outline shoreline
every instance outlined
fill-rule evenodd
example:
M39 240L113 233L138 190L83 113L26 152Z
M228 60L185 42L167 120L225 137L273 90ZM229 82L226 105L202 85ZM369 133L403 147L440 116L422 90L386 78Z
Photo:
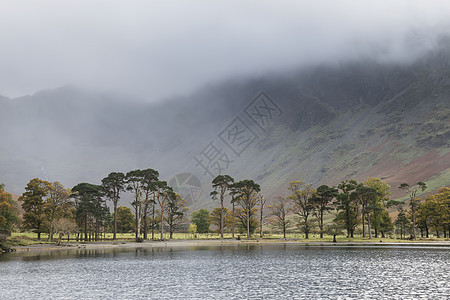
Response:
M242 240L228 239L218 240L214 239L190 240L177 240L155 241L150 240L139 243L134 241L122 241L88 242L87 243L75 242L63 243L62 245L50 244L38 244L23 246L17 246L13 247L17 253L40 251L50 251L83 249L90 250L115 249L153 248L165 248L169 247L180 248L186 247L225 246L248 245L287 245L311 247L364 247L368 248L379 247L408 247L412 248L421 247L450 247L450 241L422 242L376 242L354 241L350 242L344 241L335 243L326 241L316 241L308 242L296 240L285 240L281 239L267 240Z

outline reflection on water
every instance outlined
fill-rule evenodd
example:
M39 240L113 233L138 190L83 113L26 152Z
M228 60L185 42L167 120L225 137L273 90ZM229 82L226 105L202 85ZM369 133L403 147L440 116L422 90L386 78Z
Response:
M415 299L419 298L446 299L450 296L450 252L448 248L378 248L338 247L310 247L291 245L250 245L188 247L184 248L143 248L125 249L121 248L64 250L36 253L16 253L0 256L0 299L118 299L152 298L157 299L338 299Z

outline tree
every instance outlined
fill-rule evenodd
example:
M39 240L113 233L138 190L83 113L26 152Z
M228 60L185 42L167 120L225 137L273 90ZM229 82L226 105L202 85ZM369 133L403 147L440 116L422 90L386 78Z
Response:
M157 203L159 204L160 212L160 222L161 236L161 240L165 239L164 238L164 213L167 208L166 205L167 199L171 197L175 197L175 194L172 188L168 186L166 181L156 181L155 183L154 181L154 186L156 197Z
M286 231L291 222L287 217L288 213L291 209L291 199L280 196L278 196L274 202L273 204L268 206L269 207L271 211L270 215L274 218L270 219L271 223L275 225L276 227L281 229L283 233L283 238L286 239Z
M254 207L256 206L258 199L258 194L261 190L259 185L252 180L247 179L235 183L231 186L234 191L235 199L244 211L244 215L246 219L247 235L249 239L251 231L250 228L250 224L252 216L255 212Z
M316 196L311 199L316 208L314 211L319 224L320 234L320 238L323 238L323 219L324 213L332 209L330 205L331 201L338 195L338 190L333 187L329 187L326 185L322 185L317 188Z
M289 189L292 193L289 197L294 203L293 211L298 215L299 219L299 225L303 230L306 239L308 239L313 224L309 217L314 213L315 207L312 199L316 196L316 191L311 184L306 184L300 181L295 181L290 183L289 184Z
M259 195L259 199L258 201L259 205L260 219L260 236L262 239L263 235L263 218L264 218L263 214L264 208L266 201L266 200L263 195Z
M377 239L379 231L384 238L385 233L393 230L393 226L392 221L386 209L391 206L397 203L397 202L390 200L391 193L390 190L390 185L384 182L379 178L371 177L364 181L364 185L375 189L378 193L375 199L374 205L370 217L370 221L373 228L375 232L375 236Z
M212 199L217 199L218 196L220 200L220 227L219 225L221 239L222 237L223 239L224 227L224 218L225 214L224 199L227 192L230 186L234 181L234 180L231 176L227 175L218 175L217 177L213 179L212 183L212 187L215 189L209 194L214 198Z
M69 211L72 204L70 200L70 196L71 192L69 189L65 189L61 183L57 182L48 183L48 196L45 201L45 208L44 206L46 217L47 227L49 230L49 240L52 241L54 232L54 224L58 219L63 218L68 218Z
M19 219L16 204L12 199L12 195L4 190L4 185L0 183L0 230L11 231L15 225L19 224Z
M179 195L174 193L169 195L167 205L167 224L169 228L170 239L172 239L174 232L181 223L185 220L184 216L187 211L186 204L185 200Z
M195 237L195 233L197 232L197 225L195 224L191 224L193 223L189 224L188 232L191 234L192 234L193 237Z
M112 172L106 177L102 179L102 185L101 183L102 190L106 197L113 202L114 208L114 213L113 236L113 240L116 240L117 226L117 215L118 217L117 208L118 202L120 199L120 192L124 191L125 179L125 175L120 172Z
M143 192L141 187L143 179L144 174L141 170L137 169L138 170L133 170L127 173L125 179L126 189L134 194L134 200L131 204L135 210L135 237L136 239L140 238L140 231L141 227L140 224L142 216L142 196Z
M410 224L410 222L406 216L405 212L401 206L399 209L399 213L395 222L395 224L400 230L400 238L404 238L403 237L406 233L407 226L408 228Z
M356 204L350 197L351 192L356 189L357 183L355 180L346 180L341 182L338 186L338 188L340 191L336 198L337 200L336 204L337 204L338 215L335 219L335 222L340 222L344 223L347 233L347 237L354 238L354 231L358 224L357 213L358 208Z
M78 227L84 231L84 241L93 240L99 240L100 231L105 227L109 215L109 211L102 197L103 197L101 186L88 183L80 183L73 187L71 197L75 199L76 216Z
M62 237L67 234L67 239L69 242L70 238L70 234L75 233L77 229L77 225L74 219L72 218L67 217L63 217L56 220L53 224L53 232L57 234L58 234L58 245L61 244Z
M240 235L241 234L247 233L248 229L250 231L250 235L254 234L259 225L257 219L253 217L249 218L248 219L246 210L241 208L237 208L236 211L237 221L237 227L239 231ZM252 216L256 214L257 209L253 207L251 214ZM250 222L249 227L247 223L247 222L250 218Z
M401 189L407 192L408 195L410 199L410 213L412 221L413 240L417 240L416 233L415 229L416 227L416 211L418 207L419 201L417 197L417 193L421 191L425 191L427 187L425 183L423 182L417 182L415 185L411 186L410 185L406 183L402 183L399 187Z
M19 199L22 203L22 207L24 211L22 227L25 229L32 229L38 236L39 241L41 237L41 233L45 231L44 225L45 221L45 210L44 201L47 196L49 184L49 182L45 181L35 178L30 181L25 189L26 190Z
M423 227L426 231L426 235L428 238L429 229L433 228L436 232L436 236L439 237L439 231L443 231L445 237L447 237L447 231L450 237L450 188L444 187L439 189L437 193L427 195L424 203L419 204L417 211L417 223L419 228Z
M196 225L197 227L197 232L200 233L205 233L209 232L210 221L209 216L209 211L206 209L201 209L198 211L194 211L192 214L192 223Z
M130 208L123 206L121 206L117 208L117 218L115 215L114 218L117 222L117 232L122 233L126 233L131 231L134 227L134 221L135 217L132 212Z
M381 233L381 238L385 238L386 233L387 233L391 232L394 228L391 217L389 215L388 211L385 209L380 209L382 210L377 210L372 214L370 216L371 227L374 229L375 233L375 237L376 239L378 237L378 233Z
M213 210L210 214L210 221L211 225L215 226L218 228L218 232L220 235L220 228L222 221L222 211L224 214L223 218L223 222L224 230L226 229L224 228L230 228L232 225L232 217L231 212L226 208L222 209L219 207L217 207L213 209Z
M148 220L151 213L153 217L151 221L152 229L152 239L154 238L154 234L153 229L155 224L154 219L155 208L156 200L155 202L156 195L155 195L157 187L156 182L158 181L159 173L155 170L150 168L142 171L142 177L141 186L143 195L143 227L144 239L147 239L148 229Z
M327 225L326 233L330 235L333 235L333 243L337 243L336 236L339 235L343 234L342 227L342 225L338 224L332 224L328 226Z
M350 198L358 203L361 207L361 215L363 230L363 237L365 237L365 222L367 219L369 239L373 238L372 237L370 213L376 209L377 209L376 204L376 199L382 195L374 188L366 186L363 184L359 184L354 191L350 194Z

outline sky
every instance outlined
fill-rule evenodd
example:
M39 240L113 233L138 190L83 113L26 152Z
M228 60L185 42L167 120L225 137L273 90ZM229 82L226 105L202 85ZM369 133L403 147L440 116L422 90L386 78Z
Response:
M0 96L15 97L34 93L40 90L70 85L125 95L150 101L156 101L190 93L204 85L227 79L261 75L269 72L314 64L369 57L384 61L406 61L433 47L439 37L450 32L450 2L405 0L391 1L337 1L235 0L219 1L203 0L183 1L163 0L159 1L131 0L124 1L102 0L0 0Z

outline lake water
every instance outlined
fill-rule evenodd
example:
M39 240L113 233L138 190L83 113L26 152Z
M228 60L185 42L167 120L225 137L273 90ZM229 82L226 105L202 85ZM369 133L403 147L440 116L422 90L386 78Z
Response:
M68 250L40 253L14 253L0 256L0 299L423 299L450 299L450 248L446 247L369 247L318 247L289 245L240 245L215 247L114 249L100 250Z

